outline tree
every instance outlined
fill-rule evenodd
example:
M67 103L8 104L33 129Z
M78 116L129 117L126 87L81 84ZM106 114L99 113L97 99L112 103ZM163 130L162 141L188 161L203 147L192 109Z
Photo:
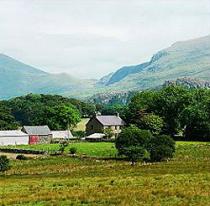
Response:
M18 124L15 119L14 116L12 116L10 109L1 102L0 103L0 130L9 130L16 129L18 128Z
M168 158L172 158L175 151L175 142L170 136L164 135L158 135L160 136L155 136L151 138L147 146L146 147L147 149L150 154L150 160L153 161L160 161L164 160Z
M189 105L192 101L192 96L189 89L183 87L177 86L168 86L159 91L155 97L152 105L150 109L156 114L162 117L163 117L165 124L164 131L165 133L171 135L169 136L173 136L176 134L182 129L180 120L181 114L185 107Z
M47 124L51 129L60 130L64 130L69 128L70 126L71 128L74 127L80 120L80 114L78 110L73 106L69 104L70 105L60 105L52 107L47 108L46 114L43 119L46 125Z
M34 125L47 124L49 123L56 126L55 128L51 127L53 129L59 128L63 127L63 123L59 120L60 124L55 117L56 113L56 109L61 110L61 114L66 113L67 109L63 107L67 107L71 110L73 110L81 116L90 116L95 110L95 105L83 102L75 99L71 99L57 95L30 94L25 96L10 99L12 100L5 101L5 105L10 109L12 114L18 122L22 125ZM74 125L75 121L72 120L78 118L73 115L73 118L69 119L70 124ZM49 119L50 115L53 118ZM69 113L74 114L72 113L69 110ZM65 127L68 124L66 123ZM65 116L65 120L67 119Z
M1 156L0 157L0 172L4 172L10 169L10 162L8 158L6 157L8 156L3 155Z
M142 129L149 130L154 134L156 135L160 133L164 125L164 122L162 118L157 115L153 114L149 114L145 115L141 118L140 123L138 126L139 127Z
M138 159L142 160L142 153L146 154L145 153L145 151L141 149L144 148L146 148L146 146L151 138L152 138L152 136L151 132L146 130L142 130L137 127L132 125L122 130L122 131L119 135L116 140L115 145L118 151L119 155L124 155L128 157L131 161L133 158L133 161ZM136 149L136 156L134 155L135 151Z
M186 106L190 105L193 99L193 95L192 91L186 88L178 86L173 86L173 85L160 89L162 90L148 91L142 92L134 96L131 101L129 105L129 109L127 114L127 118L128 122L133 124L140 125L142 124L141 119L146 115L151 113L157 115L163 119L164 123L163 132L172 136L173 136L182 129L180 120L181 114L183 110Z
M105 137L108 139L112 138L114 135L114 133L112 129L110 128L105 128L104 131Z

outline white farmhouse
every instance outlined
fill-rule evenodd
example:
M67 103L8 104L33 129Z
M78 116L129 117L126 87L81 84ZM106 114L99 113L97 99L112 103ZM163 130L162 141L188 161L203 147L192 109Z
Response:
M19 130L6 130L4 131L0 131L0 144L1 146L5 145L3 146L12 145L25 145L29 144L29 135Z

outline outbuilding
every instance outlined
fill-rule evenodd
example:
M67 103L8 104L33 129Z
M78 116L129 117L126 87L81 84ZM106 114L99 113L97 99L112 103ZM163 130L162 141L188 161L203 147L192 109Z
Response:
M69 139L73 138L73 136L70 130L65 130L61 131L52 131L52 138L55 139Z
M52 134L48 126L47 125L43 126L24 126L21 130L29 135L29 144L46 144L51 142L52 140Z
M7 130L3 131L0 131L0 145L5 145L3 146L12 145L25 145L29 144L29 135L19 130Z

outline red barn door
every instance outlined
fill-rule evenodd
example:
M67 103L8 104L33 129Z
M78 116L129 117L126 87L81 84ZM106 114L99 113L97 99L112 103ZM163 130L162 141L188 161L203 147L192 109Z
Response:
M39 141L39 136L38 136L32 135L34 136L30 136L29 139L29 144L37 144Z

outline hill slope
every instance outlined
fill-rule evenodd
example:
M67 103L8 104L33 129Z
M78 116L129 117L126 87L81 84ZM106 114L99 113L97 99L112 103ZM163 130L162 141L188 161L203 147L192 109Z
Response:
M178 42L174 44L170 47L159 52L154 55L149 62L134 66L130 66L124 67L115 72L108 80L104 85L109 87L116 88L117 90L121 88L129 90L134 89L145 89L162 85L165 81L170 80L174 80L178 78L188 77L201 79L204 80L210 80L210 35L208 36L188 41Z
M23 95L29 93L43 93L58 94L62 94L67 91L73 94L81 91L84 87L80 80L73 78L67 74L61 73L63 74L51 74L35 68L25 64L3 54L0 54L0 99L6 99L11 97ZM85 85L86 87L91 86L91 81L88 81ZM84 79L83 82L87 82Z

